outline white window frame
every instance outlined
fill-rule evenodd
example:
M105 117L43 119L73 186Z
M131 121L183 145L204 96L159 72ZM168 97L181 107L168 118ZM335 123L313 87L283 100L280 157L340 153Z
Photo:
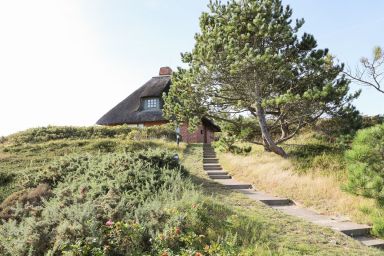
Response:
M147 110L160 109L160 99L158 98L145 98L144 101L144 110Z

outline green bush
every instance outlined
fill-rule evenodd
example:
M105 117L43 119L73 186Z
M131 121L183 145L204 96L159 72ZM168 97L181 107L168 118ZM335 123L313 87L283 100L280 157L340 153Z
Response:
M377 236L380 237L384 237L384 216L380 215L382 216L375 216L373 219L373 221L372 234Z
M69 250L80 241L92 241L96 239L98 244L106 245L105 224L108 219L118 222L128 223L141 219L135 214L142 205L154 200L176 200L186 192L194 190L193 185L184 178L186 174L171 154L164 151L151 150L133 153L82 155L69 156L41 170L32 171L28 175L24 190L19 191L9 196L0 207L4 222L0 230L0 255L7 255L42 255L49 252L56 253ZM113 255L125 255L125 244L113 250L121 252ZM147 235L140 235L140 243L147 243ZM147 222L142 222L145 229ZM141 246L141 251L147 247Z
M219 140L215 142L214 142L213 146L219 150L221 152L230 152L231 148L233 148L236 141L235 137L233 136L228 136L222 135L224 136L220 136Z
M12 180L14 175L0 171L0 186L6 185L8 183Z
M368 128L379 124L383 124L384 122L384 115L378 115L374 116L364 116L363 118L362 127L364 128Z
M235 146L236 140L237 139L233 136L221 136L219 140L212 145L219 150L221 152L230 152L234 154L241 154L245 155L250 153L252 149L252 147L250 146L244 146L240 147L236 145Z
M347 188L352 193L368 197L375 198L379 203L384 204L384 124L369 128L361 130L358 132L353 142L351 150L346 152L346 157L349 174L349 178Z
M249 246L256 242L265 241L260 220L245 218L240 214L202 195L189 178L187 173L170 152L162 150L147 150L123 153L76 154L63 157L44 167L31 169L25 173L24 188L10 195L0 206L0 255L163 255L200 255L239 255L242 245ZM237 239L237 234L241 234L241 239Z
M176 136L173 128L169 125L165 125L141 128L132 128L125 125L119 125L117 126L98 126L82 127L60 126L52 126L36 128L32 128L18 133L13 134L1 140L2 141L8 140L12 143L18 144L29 143L35 144L36 143L42 143L57 140L61 140L65 139L72 140L100 139L115 138L128 138L137 140L148 139L163 139L174 140Z
M67 139L75 140L76 139L113 138L119 136L126 135L130 133L132 129L125 125L120 126L114 126L110 127L104 126L77 127L65 126L52 126L36 128L32 128L21 132L10 135L8 138L11 142L20 144L25 143L39 143L56 140Z

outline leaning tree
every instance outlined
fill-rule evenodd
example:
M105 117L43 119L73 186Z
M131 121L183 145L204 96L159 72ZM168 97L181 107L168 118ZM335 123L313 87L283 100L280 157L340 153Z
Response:
M344 66L334 64L327 50L317 49L317 44L313 36L305 33L299 38L297 34L305 21L297 19L294 25L291 20L292 10L289 6L284 7L280 0L231 0L224 3L220 1L210 1L209 10L200 16L200 26L201 32L195 35L195 46L191 52L182 54L182 60L189 65L187 69L179 68L173 77L173 85L165 98L164 112L167 117L182 122L190 122L192 128L203 115L218 120L233 121L232 117L242 113L253 115L262 133L262 140L256 143L262 144L266 150L274 152L284 157L288 156L279 144L293 137L301 128L317 119L325 113L334 111L347 104L358 94L348 95L348 81L339 75ZM271 130L281 130L281 136L271 136Z

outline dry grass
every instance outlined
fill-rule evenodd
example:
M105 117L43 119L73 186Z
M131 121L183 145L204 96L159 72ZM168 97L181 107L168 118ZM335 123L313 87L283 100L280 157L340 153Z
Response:
M254 252L245 253L240 255L348 255L382 255L382 252L362 245L361 243L351 238L333 230L316 225L273 209L259 202L252 200L241 193L227 189L208 178L202 167L202 145L190 145L186 150L183 165L187 168L191 175L192 180L201 187L201 191L215 201L220 202L226 205L231 209L235 209L241 213L242 218L250 217L255 219L262 223L259 233L266 237L266 242L262 243L263 247L268 248L268 253L262 254ZM264 168L265 171L273 166L279 166L279 168L286 169L291 167L290 162L280 158L276 158L272 155L272 159L279 160L273 164L267 153L260 163L257 167ZM220 156L223 161L231 163L232 160L239 161L243 159L247 159L248 163L252 164L252 157L246 157L232 156L228 154ZM255 241L255 244L260 243L260 241ZM250 166L248 170L254 169ZM249 233L244 235L248 237ZM224 158L227 156L231 158Z
M0 161L3 160L7 159L7 158L11 157L11 155L7 153L3 152L0 151Z
M321 172L321 165L317 168L320 170L314 170L309 173L300 174L295 171L295 167L290 159L284 159L272 153L263 152L258 148L255 153L249 156L241 156L224 153L219 154L220 162L227 171L238 180L250 182L255 185L258 190L264 191L277 196L290 198L300 204L313 209L319 213L331 215L343 215L348 217L357 222L371 224L370 210L375 208L375 203L373 200L348 194L341 189L342 182L339 175L330 175L324 176ZM330 163L322 163L326 166Z

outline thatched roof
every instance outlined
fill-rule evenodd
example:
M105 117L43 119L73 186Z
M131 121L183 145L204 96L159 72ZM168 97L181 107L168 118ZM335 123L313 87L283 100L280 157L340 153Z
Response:
M151 79L146 83L122 101L113 108L98 120L96 124L103 125L132 124L147 122L158 121L165 121L163 115L162 110L142 110L141 102L142 98L149 97L162 97L162 93L168 91L171 83L171 76L156 76Z
M131 124L136 124L148 122L167 121L163 116L162 107L163 103L161 99L163 92L167 93L171 84L171 79L172 69L168 67L162 67L159 72L159 76L154 77L114 107L97 121L97 125L108 125ZM156 110L144 110L142 98L155 97L160 98L160 109ZM212 120L204 117L202 120L203 125L209 128L213 131L217 132L221 131L219 126L215 125Z

